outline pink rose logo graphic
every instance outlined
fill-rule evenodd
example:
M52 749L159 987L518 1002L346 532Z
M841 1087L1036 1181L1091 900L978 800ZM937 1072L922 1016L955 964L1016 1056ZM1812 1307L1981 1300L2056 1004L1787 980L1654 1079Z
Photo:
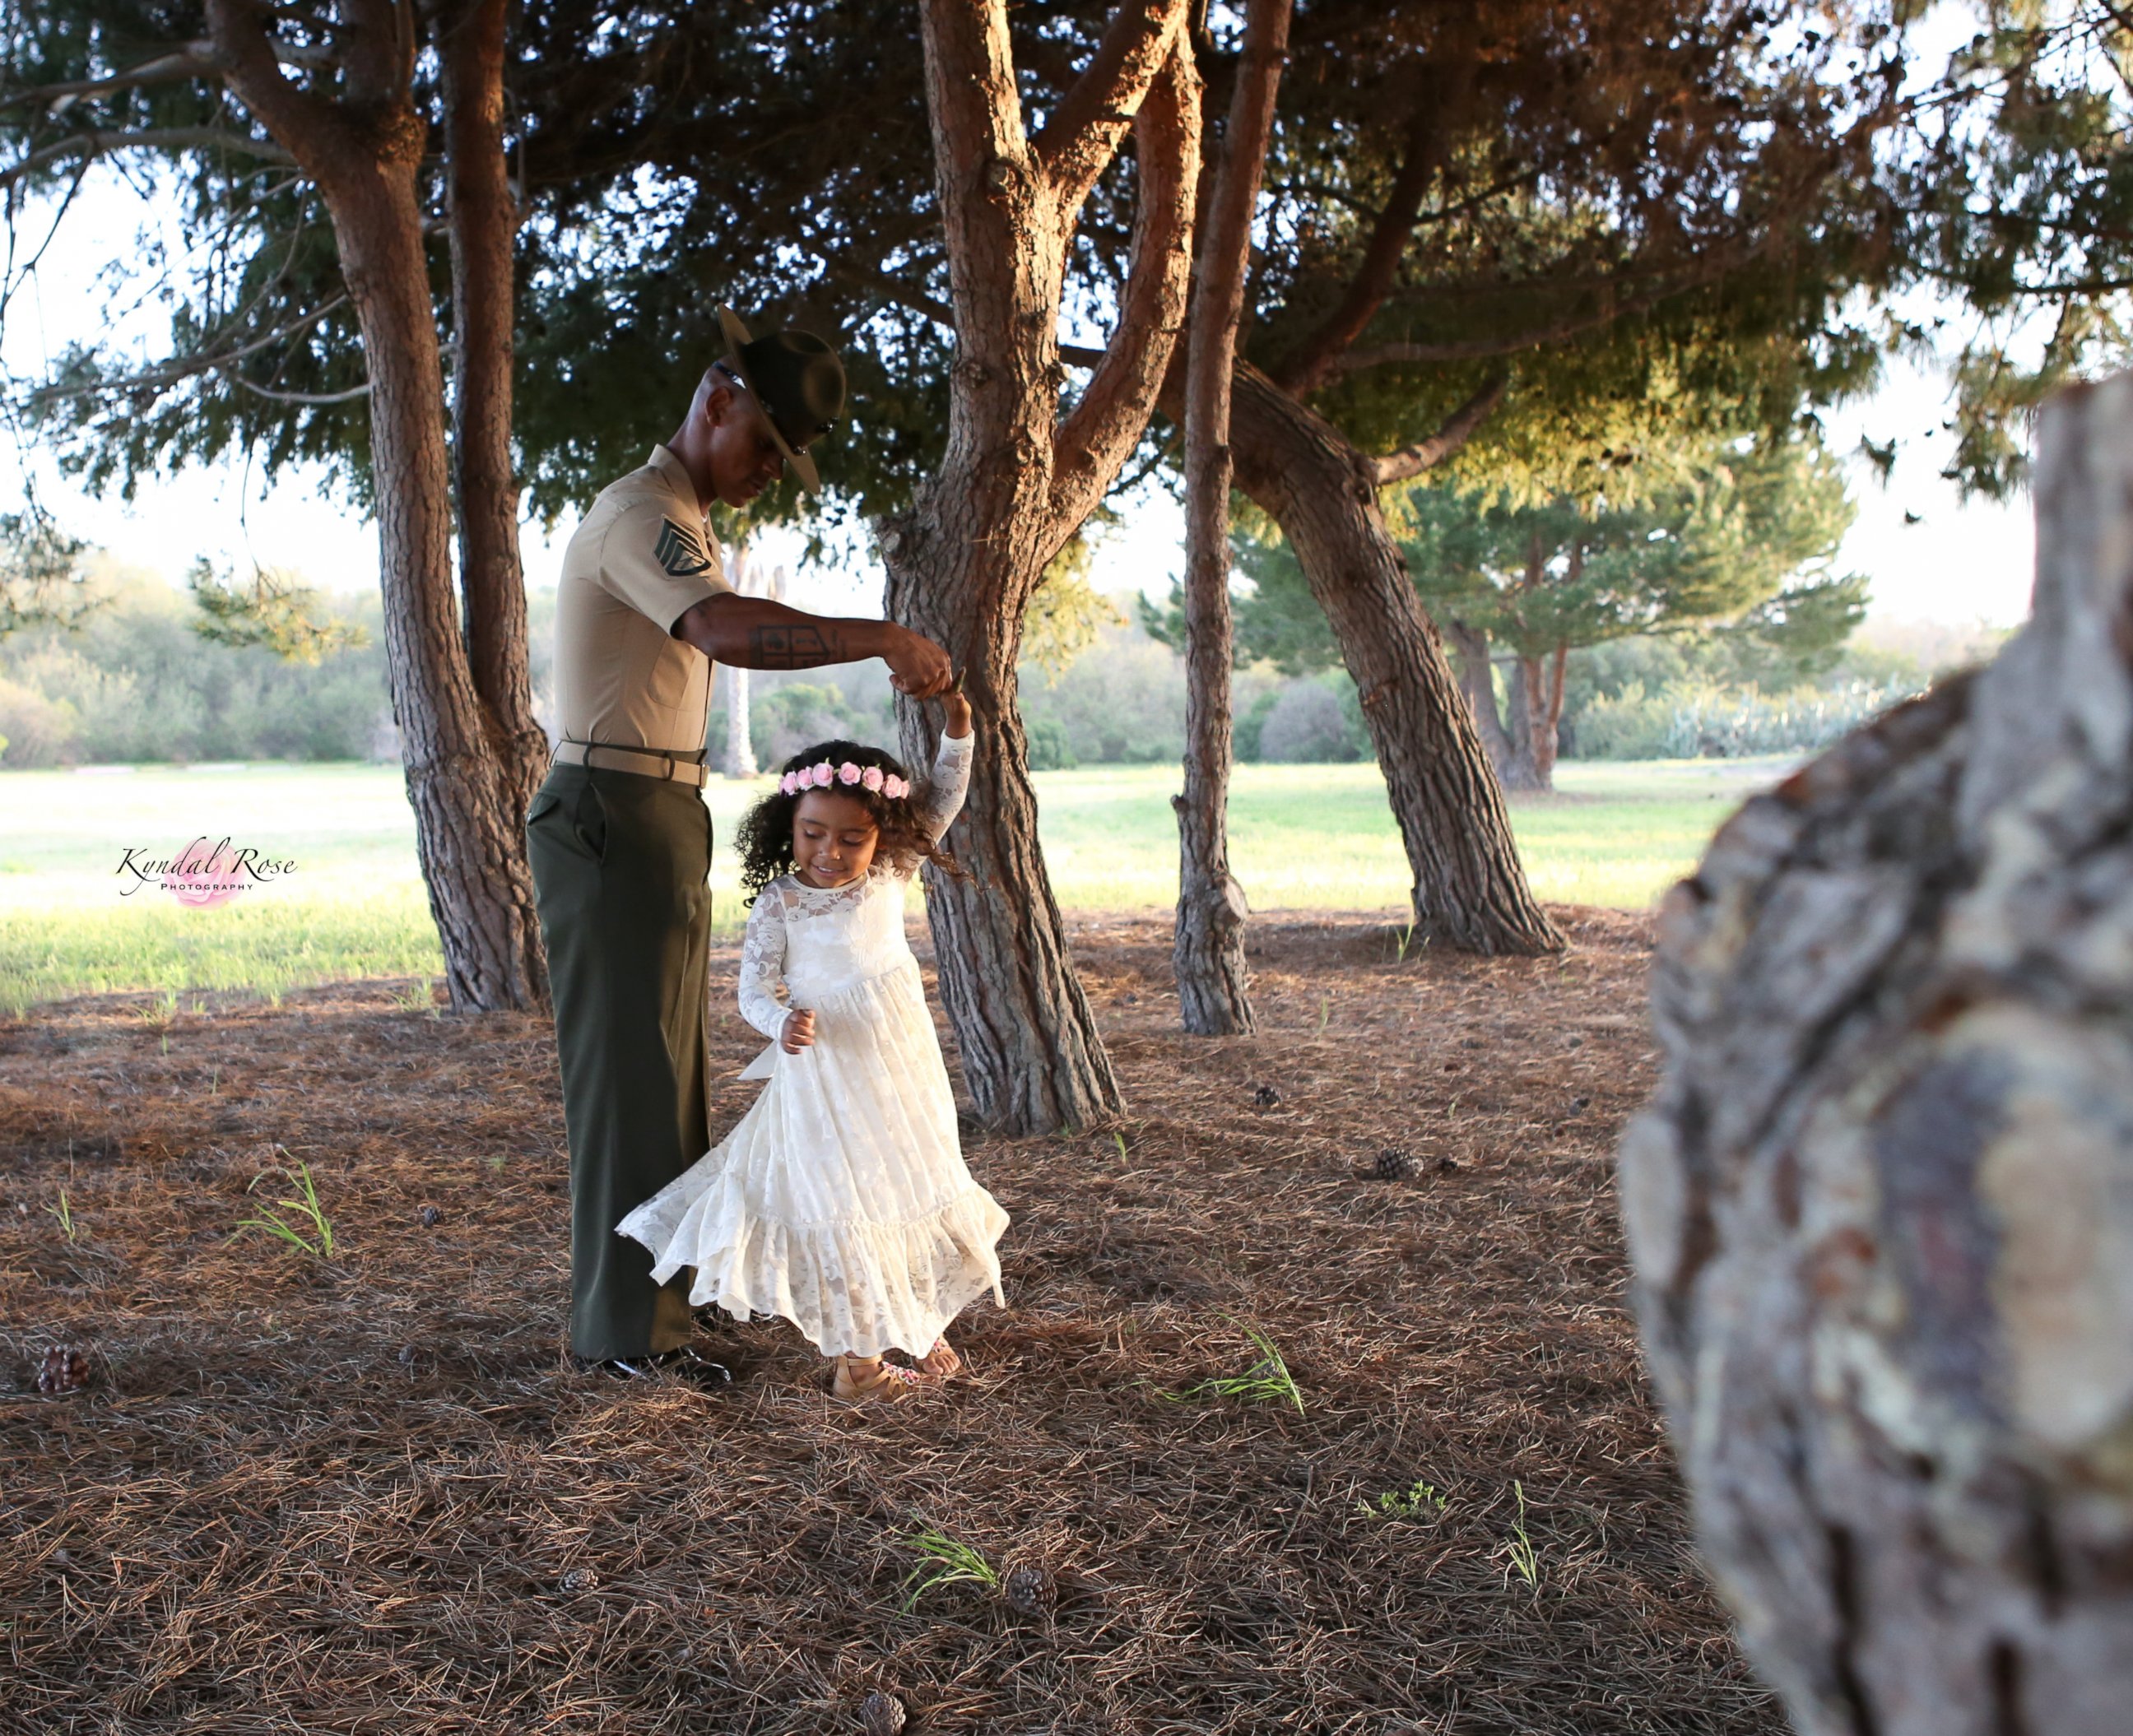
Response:
M234 898L251 884L228 839L212 844L203 837L196 839L177 857L162 878L161 886L181 903L195 908L216 906Z

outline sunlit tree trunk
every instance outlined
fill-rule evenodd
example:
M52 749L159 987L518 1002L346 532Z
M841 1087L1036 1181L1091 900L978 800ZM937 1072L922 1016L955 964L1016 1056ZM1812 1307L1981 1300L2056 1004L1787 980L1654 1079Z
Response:
M207 0L206 20L227 85L318 185L333 224L342 273L360 324L368 377L372 472L379 536L388 670L421 863L442 947L452 1005L460 1010L545 1007L547 983L519 820L487 727L454 606L450 471L446 449L444 379L416 190L426 130L409 98L416 37L392 0L349 0L340 81L332 98L293 84L267 37L272 15L238 0Z
M534 714L528 665L527 604L518 539L518 492L512 452L513 279L513 249L519 215L507 172L503 77L508 0L447 0L433 14L442 84L453 291L452 459L466 658L515 831L548 767L550 744Z
M1033 140L1025 134L1003 0L925 0L919 12L957 340L946 449L940 469L881 537L889 615L949 648L986 733L966 805L950 844L973 877L966 881L927 870L927 910L964 1074L981 1118L1018 1133L1082 1126L1118 1113L1121 1096L1071 961L1039 847L1025 739L1015 708L1017 654L1028 603L1049 562L1101 498L1144 430L1183 319L1199 132L1197 79L1182 44L1185 0L1140 0L1119 8L1090 65ZM1061 420L1057 319L1070 244L1084 200L1129 127L1136 132L1139 197L1131 266L1110 345L1072 409ZM934 724L920 707L899 706L903 747L915 762L930 759Z
M1240 486L1278 522L1329 623L1354 680L1414 878L1411 894L1417 934L1437 944L1483 953L1535 954L1561 950L1564 940L1529 891L1499 783L1434 628L1423 611L1402 553L1378 508L1378 461L1362 453L1322 417L1241 361L1236 373L1232 441Z
M1180 892L1175 921L1174 967L1184 1027L1199 1035L1241 1034L1254 1030L1244 948L1245 895L1230 872L1226 833L1227 797L1233 755L1230 690L1234 640L1230 602L1230 388L1256 204L1288 32L1291 0L1249 0L1242 51L1210 205L1202 211L1187 370L1184 467L1187 493L1184 613L1187 695L1182 792L1172 798L1181 837Z

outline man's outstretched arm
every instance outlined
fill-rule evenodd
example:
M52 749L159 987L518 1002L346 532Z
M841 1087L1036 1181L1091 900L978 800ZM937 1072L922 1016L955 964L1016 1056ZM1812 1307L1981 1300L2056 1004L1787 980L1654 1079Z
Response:
M834 618L813 615L768 599L722 592L691 606L674 623L670 632L717 662L733 666L779 670L803 669L881 656L889 666L893 684L913 697L927 699L947 690L954 678L947 654L929 639L893 623L861 618Z

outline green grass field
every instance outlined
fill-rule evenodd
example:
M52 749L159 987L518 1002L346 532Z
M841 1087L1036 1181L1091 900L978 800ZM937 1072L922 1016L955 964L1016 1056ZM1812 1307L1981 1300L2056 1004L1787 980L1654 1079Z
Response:
M362 764L0 772L0 1012L74 994L120 990L248 989L264 993L349 977L422 975L442 968L416 863L412 822L398 768ZM1770 760L1564 765L1557 796L1514 801L1514 822L1534 886L1543 900L1642 908L1693 864L1714 827L1742 797L1775 780L1785 762ZM1254 909L1405 910L1407 869L1375 765L1240 767L1233 791L1233 863ZM1058 899L1069 909L1167 909L1176 888L1175 767L1101 767L1038 775L1043 843ZM195 838L226 838L296 863L293 874L213 908L186 909L152 884L129 892L122 856L171 858ZM715 781L708 791L719 836L712 881L721 926L742 921L729 841L739 814L767 781L754 786Z

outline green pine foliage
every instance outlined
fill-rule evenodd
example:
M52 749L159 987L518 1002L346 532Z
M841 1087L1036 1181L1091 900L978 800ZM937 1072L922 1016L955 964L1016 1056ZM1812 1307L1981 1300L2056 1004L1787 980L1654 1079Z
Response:
M1794 642L1803 656L1842 642L1864 613L1866 580L1833 570L1835 555L1855 513L1837 464L1808 427L1776 438L1750 434L1612 450L1561 467L1558 478L1530 478L1523 499L1503 488L1415 487L1405 494L1404 551L1426 608L1480 630L1519 656L1538 657L1627 636L1714 622L1735 623L1765 638Z

